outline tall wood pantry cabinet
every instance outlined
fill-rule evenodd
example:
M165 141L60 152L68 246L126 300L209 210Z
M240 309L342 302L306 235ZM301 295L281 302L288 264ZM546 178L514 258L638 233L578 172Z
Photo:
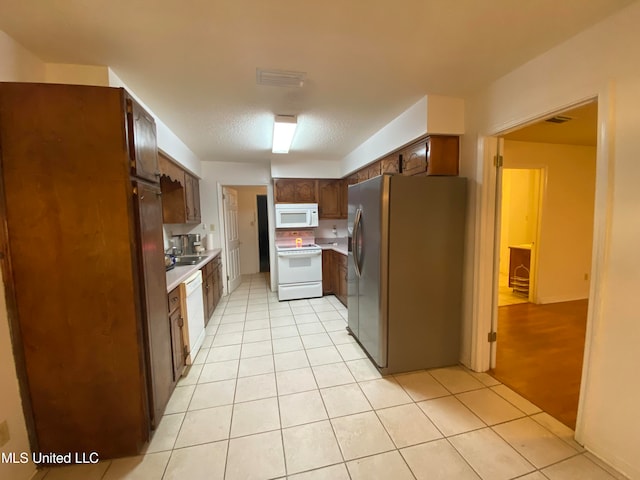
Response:
M48 84L4 83L0 85L0 216L4 227L0 233L0 252L14 352L32 450L44 452L99 452L100 459L139 454L162 414L175 383L171 353L171 335L166 304L166 282L163 251L161 202L154 119L122 89Z

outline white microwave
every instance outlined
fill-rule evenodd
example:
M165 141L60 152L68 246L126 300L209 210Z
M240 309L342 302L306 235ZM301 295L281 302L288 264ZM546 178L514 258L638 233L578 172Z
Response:
M309 228L318 226L318 204L275 204L276 228Z

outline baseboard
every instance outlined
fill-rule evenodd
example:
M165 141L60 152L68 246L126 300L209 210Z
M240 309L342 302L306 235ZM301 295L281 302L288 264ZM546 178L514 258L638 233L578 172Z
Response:
M541 304L545 304L565 302L581 300L587 300L589 296L581 295L559 295L561 296L540 297L536 303Z

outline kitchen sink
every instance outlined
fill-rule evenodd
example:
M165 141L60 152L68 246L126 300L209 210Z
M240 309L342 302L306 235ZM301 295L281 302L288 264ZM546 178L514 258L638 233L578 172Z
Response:
M207 258L206 256L194 255L185 255L181 256L175 257L175 266L183 266L194 265L202 261Z

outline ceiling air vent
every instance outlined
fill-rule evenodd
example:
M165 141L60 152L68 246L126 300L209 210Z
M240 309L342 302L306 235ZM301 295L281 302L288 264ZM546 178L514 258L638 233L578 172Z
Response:
M256 68L256 80L258 85L285 87L293 87L298 88L303 87L306 76L305 72L274 70Z
M551 118L545 120L546 122L558 124L564 123L569 121L573 119L570 117L558 115Z

